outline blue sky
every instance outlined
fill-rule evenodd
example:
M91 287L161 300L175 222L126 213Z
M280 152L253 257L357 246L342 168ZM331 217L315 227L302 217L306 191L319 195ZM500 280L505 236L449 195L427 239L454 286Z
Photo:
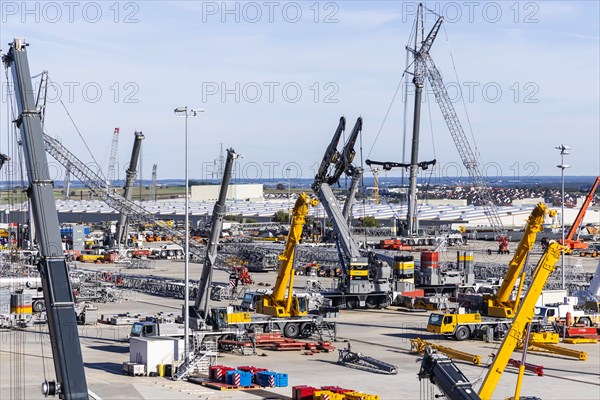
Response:
M58 99L64 103L98 162L106 169L113 129L120 126L119 176L123 178L135 129L145 133L142 161L143 177L149 178L153 163L158 164L158 179L183 178L184 120L173 115L173 108L186 105L207 110L189 121L190 178L209 178L222 143L244 155L237 167L237 178L282 178L290 167L292 176L311 177L335 129L340 115L345 115L350 129L359 114L364 120L362 144L364 158L402 161L403 103L401 93L389 108L405 67L405 46L413 25L416 2L277 2L72 2L1 2L0 45L5 52L12 37L23 37L31 44L28 50L32 73L48 70L52 84L47 113L46 132L61 138L68 148L87 163L93 160ZM446 21L430 53L444 77L468 137L475 141L485 175L558 175L559 154L554 147L562 143L571 146L568 175L600 175L599 2L464 2L425 2L428 7L446 15ZM438 175L453 175L461 161L430 90L423 106L421 160L438 159ZM6 121L7 99L3 93L0 148L8 148ZM427 15L428 29L435 20L432 14ZM463 88L464 106L456 88ZM409 117L413 105L409 95ZM2 89L7 85L2 73Z

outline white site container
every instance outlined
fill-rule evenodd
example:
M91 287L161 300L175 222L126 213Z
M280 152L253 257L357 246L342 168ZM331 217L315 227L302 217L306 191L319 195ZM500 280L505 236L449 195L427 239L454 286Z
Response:
M183 357L184 345L183 339L168 337L132 337L130 340L130 362L146 365L146 374L157 373L157 364L170 364Z
M535 307L540 307L553 304L559 304L564 302L564 299L567 295L567 291L563 289L555 289L553 290L543 290L540 295L536 303Z

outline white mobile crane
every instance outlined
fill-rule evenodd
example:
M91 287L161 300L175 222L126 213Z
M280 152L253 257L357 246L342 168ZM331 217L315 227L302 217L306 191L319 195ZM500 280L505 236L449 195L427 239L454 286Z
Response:
M347 214L343 213L330 185L336 184L344 172L354 179L351 192L355 192L358 182L355 178L363 172L352 164L355 154L354 145L358 136L362 129L362 117L358 119L342 151L338 152L337 147L345 127L345 118L341 117L335 133L326 151L312 185L312 189L317 195L333 224L340 263L343 272L337 288L323 293L324 297L331 299L333 306L344 306L350 309L361 307L373 308L389 306L392 297L391 288L391 269L388 264L376 259L373 254L363 255L357 242L352 235L347 219L351 205L351 200L347 199L344 209Z
M202 343L206 336L221 336L235 332L227 329L229 324L219 323L219 316L223 314L222 310L210 307L210 290L212 282L213 270L217 255L218 242L222 229L225 214L226 198L229 186L234 160L239 157L231 147L227 152L227 158L218 198L213 210L211 231L207 242L205 259L199 283L196 292L194 304L189 306L188 312L190 330L194 331L193 341L198 344L194 346L191 356L187 357L185 362L178 367L175 377L180 380L193 366L202 359L203 353ZM132 327L132 336L164 336L184 334L185 340L188 340L188 332L180 332L179 326L172 324L162 324L152 321L134 323Z
M210 321L210 315L209 304L214 264L217 256L217 248L223 225L223 219L225 215L225 205L227 193L229 186L234 161L238 156L232 148L227 149L227 157L218 199L213 209L211 230L207 242L205 259L200 280L198 286L194 305L190 307L189 314L190 315L191 329L201 330L207 328L207 321Z
M20 132L29 183L27 192L30 197L33 221L36 227L36 240L39 247L40 260L38 266L42 282L55 371L57 381L45 381L42 385L42 394L47 395L59 395L65 399L88 399L89 396L77 325L75 302L68 274L68 269L62 247L58 219L53 190L53 182L50 177L44 145L40 110L35 108L34 93L26 50L27 44L21 39L14 39L7 54L1 58L6 68L11 68L18 112L16 123Z

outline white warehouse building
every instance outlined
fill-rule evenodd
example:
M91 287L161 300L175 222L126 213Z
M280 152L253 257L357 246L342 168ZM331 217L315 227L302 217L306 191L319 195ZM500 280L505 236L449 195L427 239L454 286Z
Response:
M264 201L264 192L262 184L233 184L228 187L227 198L229 200L236 200L256 202L260 202ZM210 201L217 201L220 189L220 185L196 185L191 187L191 191L190 200L195 202Z

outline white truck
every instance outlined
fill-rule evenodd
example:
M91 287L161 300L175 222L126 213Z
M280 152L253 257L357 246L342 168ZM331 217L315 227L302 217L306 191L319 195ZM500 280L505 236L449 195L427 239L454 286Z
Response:
M182 259L184 255L184 251L183 247L177 244L166 244L161 246L157 249L152 249L152 255L156 254L156 258L167 259Z
M542 319L550 323L562 321L566 321L567 313L570 313L573 324L580 324L586 326L600 325L600 314L596 313L591 314L581 310L576 310L572 304L558 304L554 305L548 305L535 308L534 319Z

